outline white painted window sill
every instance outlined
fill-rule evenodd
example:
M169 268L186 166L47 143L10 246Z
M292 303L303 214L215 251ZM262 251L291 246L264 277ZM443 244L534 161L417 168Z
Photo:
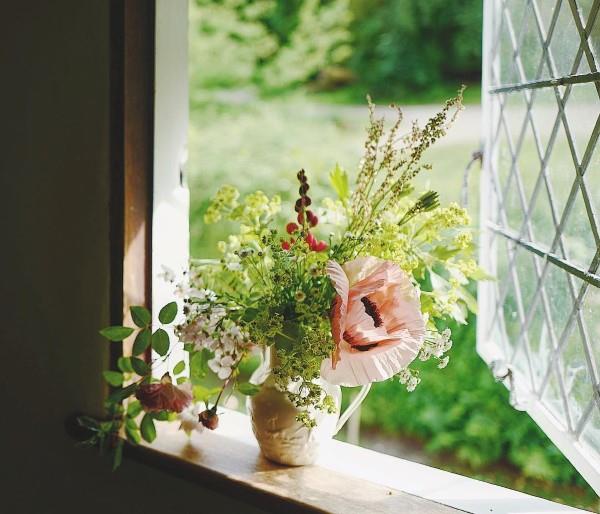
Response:
M421 513L425 514L466 512L478 514L545 514L586 512L522 493L363 448L333 440L323 450L317 465L299 468L279 466L268 461L261 456L246 415L226 410L220 416L220 427L214 432L206 430L189 438L174 424L161 424L156 441L133 452L146 461L172 469L178 468L187 478L199 478L201 483L272 511L299 512L364 513Z

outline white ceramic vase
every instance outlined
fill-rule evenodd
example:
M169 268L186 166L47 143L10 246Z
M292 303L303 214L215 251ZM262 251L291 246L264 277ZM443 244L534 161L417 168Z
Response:
M353 412L360 404L368 392L370 385L365 386L340 417L341 391L339 386L331 384L322 379L317 381L328 395L332 396L337 410L333 413L316 410L311 413L316 422L315 428L308 428L296 419L300 409L291 403L286 392L279 389L271 372L274 362L275 348L271 348L265 352L262 364L251 377L250 381L261 386L261 390L247 400L253 431L263 454L267 459L281 464L297 466L312 464L317 460L321 446L335 436Z

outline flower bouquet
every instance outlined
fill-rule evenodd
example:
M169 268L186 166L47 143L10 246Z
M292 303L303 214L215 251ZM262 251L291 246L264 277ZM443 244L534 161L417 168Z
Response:
M118 370L105 372L105 378L114 389L107 402L108 421L82 418L82 423L93 431L92 443L116 445L117 465L124 438L135 444L142 439L151 442L156 435L155 421L176 421L185 432L218 428L220 405L234 392L247 396L255 435L266 458L291 465L314 462L320 442L333 436L350 414L349 410L339 419L342 386L363 388L351 409L362 400L373 382L397 379L412 392L422 379L412 363L435 358L439 368L445 368L452 343L447 321L466 322L466 313L477 305L465 286L482 275L473 257L474 249L468 213L455 203L442 208L436 191L415 192L413 178L431 167L421 162L425 150L442 137L462 107L462 89L422 128L415 122L406 133L400 133L402 112L387 131L370 100L366 144L354 187L350 185L347 173L337 165L329 177L337 197L316 206L311 195L309 178L303 169L297 173L298 197L281 218L282 202L258 190L242 198L233 186L221 186L205 214L205 223L232 222L240 229L219 244L220 260L192 260L182 282L167 270L166 279L174 283L176 297L157 314L161 326L152 325L150 313L143 307L130 308L135 327L109 327L100 332L110 340L120 341L137 331L130 356L119 359ZM159 378L152 377L153 366L141 357L151 349L156 361L165 360L177 351L184 357ZM264 363L249 377L248 364L258 351Z

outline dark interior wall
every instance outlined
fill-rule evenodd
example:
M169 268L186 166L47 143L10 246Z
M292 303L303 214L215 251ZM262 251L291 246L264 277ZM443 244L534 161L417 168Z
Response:
M91 452L76 448L64 429L64 419L74 411L100 413L104 391L100 373L108 361L108 345L97 336L97 328L108 324L109 264L109 0L75 0L3 2L0 17L0 194L0 263L0 321L2 407L0 420L2 468L0 483L0 511L8 513L203 512L218 508L220 512L259 512L246 505L134 462L126 461L118 473L110 473L110 463Z

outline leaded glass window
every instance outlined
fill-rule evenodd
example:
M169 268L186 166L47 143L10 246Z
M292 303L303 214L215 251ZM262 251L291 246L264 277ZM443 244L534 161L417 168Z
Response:
M597 57L600 53L600 0L489 0L485 2L484 41L484 175L482 183L481 264L498 279L480 284L479 299L478 351L511 390L511 403L528 412L598 492L600 489L600 249L598 214L600 206L600 76Z

